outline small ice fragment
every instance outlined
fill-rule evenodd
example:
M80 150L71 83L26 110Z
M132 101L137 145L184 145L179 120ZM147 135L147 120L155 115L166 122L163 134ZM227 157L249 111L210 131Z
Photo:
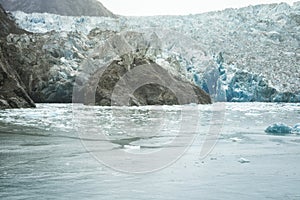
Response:
M295 134L300 135L300 123L298 124L296 124L293 128L291 132L293 134Z
M246 163L250 163L250 160L249 160L245 158L241 158L237 161L243 164Z
M234 142L238 142L242 141L242 139L235 137L234 138L230 138L231 141Z
M130 145L124 145L125 150L126 149L139 150L141 147L140 146Z

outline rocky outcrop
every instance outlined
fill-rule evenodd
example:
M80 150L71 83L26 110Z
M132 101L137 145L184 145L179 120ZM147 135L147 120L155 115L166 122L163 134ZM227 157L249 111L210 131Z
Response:
M10 58L5 50L7 46L5 37L11 33L23 33L26 32L18 28L5 12L0 5L0 109L15 108L22 108L35 107L34 103L29 96L25 90L25 87L22 82L19 76L16 72L13 67L9 65L8 61Z
M18 35L20 36L12 35L7 37L7 46L5 50L10 57L9 62L14 67L26 86L26 90L35 103L62 103L81 102L88 103L87 98L83 98L84 95L89 94L94 86L100 84L97 90L96 97L96 105L111 105L112 94L117 82L131 69L135 68L143 64L150 63L156 67L160 66L155 63L156 56L159 51L153 49L156 43L152 37L148 38L142 33L134 32L125 32L121 35L113 31L102 31L96 28L87 36L77 32L52 32L44 34ZM173 82L177 84L178 88L174 87L170 90L168 84L143 84L141 88L135 88L134 94L130 105L137 105L203 103L211 103L209 96L193 84L182 78L173 75L169 75L168 70L172 71L171 59L164 68L160 67L160 72L172 78ZM196 96L192 101L187 98L178 99L178 94L188 94ZM73 94L74 87L85 92L79 97ZM143 71L134 76L132 80L138 77L142 77L146 75L148 71ZM109 65L102 76L98 75L103 69L103 62ZM84 61L90 59L95 63L86 66ZM98 79L101 79L95 84L90 84L89 80ZM179 73L174 71L175 75ZM175 88L177 93L174 94Z
M24 108L35 107L34 103L31 99L27 93L24 88L25 88L20 79L18 75L15 71L7 62L7 57L5 57L3 51L2 47L4 46L3 42L0 42L1 47L0 48L0 109L15 108Z
M106 68L99 69L91 78L84 94L85 98L84 103L88 104L104 106L118 105L119 106L133 106L156 105L182 105L194 103L197 104L210 104L211 100L209 95L199 88L192 84L172 75L168 71L152 61L150 59L133 54L129 54L121 57L121 59L113 62Z
M95 0L0 0L0 4L8 11L22 11L26 13L50 13L68 16L98 16L111 17L115 17L115 15L103 6L99 1Z
M21 33L25 33L25 31L17 27L17 26L14 21L10 19L10 17L0 5L0 37L4 37L10 34L10 33L14 33L18 34Z
M63 36L57 33L51 33L53 34L13 35L7 37L7 44L5 50L10 58L8 61L11 66L14 66L14 68L20 76L26 88L26 90L35 103L72 103L72 93L75 73L76 62L70 63L67 65L64 61L70 60L72 56L75 60L76 55L73 55L75 44L68 44L70 35L67 34Z
M33 101L37 103L67 103L76 102L90 104L93 97L95 105L137 105L178 105L194 103L199 104L211 104L210 96L176 71L181 67L172 53L165 52L166 58L160 57L159 61L162 65L157 64L157 58L162 52L159 39L155 32L149 34L131 31L119 33L115 31L105 31L98 29L93 29L88 36L80 32L50 32L42 34L25 34L17 35L11 34L3 38L2 52L3 62L1 81L3 92L1 98L6 99L2 101L3 107L29 107L34 106ZM98 64L85 67L85 61L89 59ZM79 88L81 97L72 92L77 92L75 88ZM109 64L103 68L103 62ZM29 1L25 5L30 6ZM170 42L165 43L172 46ZM52 3L57 1L47 1ZM7 29L9 34L11 29Z

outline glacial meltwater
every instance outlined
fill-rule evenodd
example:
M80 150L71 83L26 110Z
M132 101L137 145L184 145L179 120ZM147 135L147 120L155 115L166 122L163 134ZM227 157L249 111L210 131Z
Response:
M300 122L300 104L244 103L218 103L211 105L124 107L94 107L72 104L38 104L36 109L0 110L0 199L102 199L135 200L207 199L295 199L300 199L300 136L296 134L271 135L264 132L267 127L276 123L284 123L291 127Z

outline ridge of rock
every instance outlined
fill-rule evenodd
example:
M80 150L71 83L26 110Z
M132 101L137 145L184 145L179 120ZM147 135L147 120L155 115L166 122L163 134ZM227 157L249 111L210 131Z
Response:
M104 7L102 3L96 0L0 0L0 4L8 11L22 11L26 13L50 13L62 15L67 16L94 16L113 17L117 17L105 7Z

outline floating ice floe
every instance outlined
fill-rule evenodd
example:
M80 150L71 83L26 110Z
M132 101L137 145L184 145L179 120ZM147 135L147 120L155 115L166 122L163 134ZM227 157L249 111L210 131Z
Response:
M289 126L283 123L278 123L274 124L268 127L265 131L265 132L269 134L280 135L291 134L292 130L293 129Z
M300 135L300 123L298 124L296 124L291 131L292 134L296 134Z
M234 142L238 142L242 141L242 139L235 137L234 138L230 138L231 141Z
M237 161L243 164L246 163L250 163L250 160L249 160L245 158L241 158Z
M142 148L140 146L130 145L124 145L124 146L125 149L138 150Z

